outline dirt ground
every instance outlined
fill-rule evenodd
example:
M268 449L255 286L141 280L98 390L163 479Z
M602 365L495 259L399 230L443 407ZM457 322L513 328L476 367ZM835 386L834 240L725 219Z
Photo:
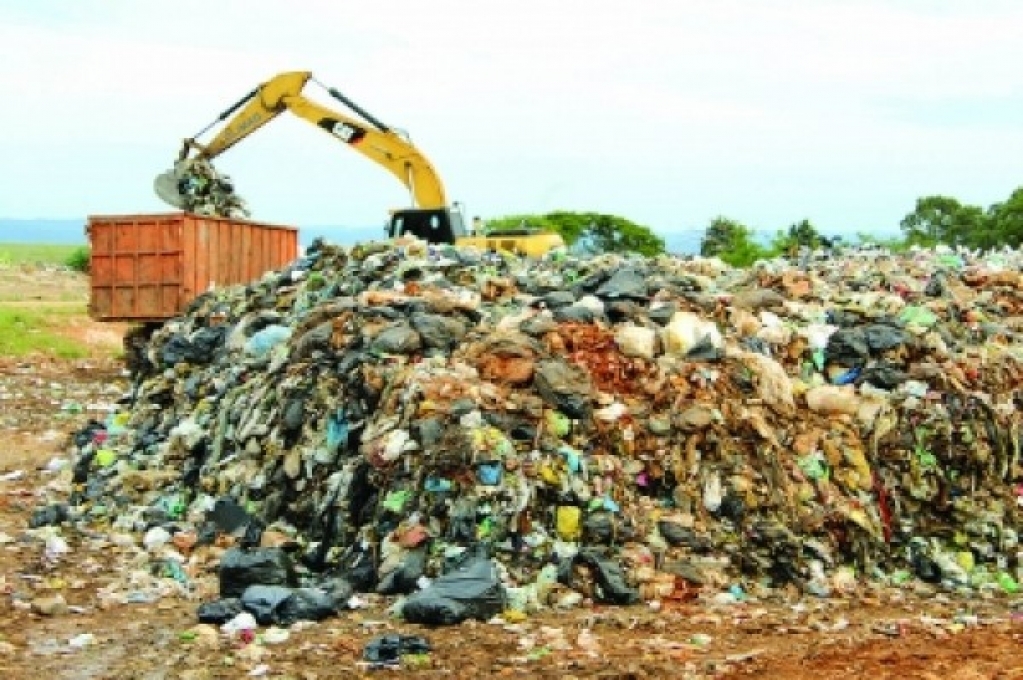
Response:
M102 532L79 533L65 526L60 531L69 552L47 555L45 531L27 529L32 512L45 497L59 497L67 485L67 436L90 418L101 418L127 389L122 367L111 355L117 344L105 325L93 324L83 317L69 321L69 332L96 348L92 359L0 358L0 582L0 678L205 679L259 677L302 680L389 675L446 678L696 678L939 679L1023 678L1023 612L1023 603L998 595L970 599L918 589L912 592L862 586L855 594L833 599L786 597L716 606L705 597L682 603L662 603L659 612L646 605L624 608L590 607L532 617L520 623L476 622L450 628L427 628L389 619L383 601L370 599L371 606L317 624L293 626L283 642L263 629L251 643L196 622L197 603L216 592L213 568L192 574L196 589L124 604L112 597L140 579L142 551ZM374 637L387 632L423 636L433 648L428 655L411 659L401 671L369 669L362 661L363 647ZM67 606L52 606L58 594Z

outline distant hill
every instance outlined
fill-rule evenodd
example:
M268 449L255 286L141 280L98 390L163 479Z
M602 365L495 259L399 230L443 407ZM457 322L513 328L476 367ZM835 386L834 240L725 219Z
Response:
M31 243L79 245L88 243L84 231L85 219L18 219L0 218L0 243ZM317 237L338 245L348 245L383 238L383 226L364 227L348 227L327 225L311 226L300 226L300 245L303 250ZM668 252L683 255L698 253L703 230L685 230L659 234L664 238ZM774 236L773 232L758 232L755 237L765 244ZM879 234L879 236L888 236L893 234ZM850 233L847 238L855 237Z
M20 219L0 218L0 243L29 243L52 244L83 245L88 242L84 231L85 219Z
M85 231L86 219L22 219L0 218L0 243L30 243L83 245L87 243ZM303 247L308 246L316 237L322 237L329 242L341 245L349 245L359 242L381 238L383 234L382 227L301 226L300 231L300 242Z
M0 218L0 243L35 243L80 245L88 243L84 230L86 219L22 219ZM317 236L337 245L347 245L383 238L382 226L366 227L318 226L300 226L300 244L305 249ZM698 252L702 231L686 231L663 234L669 253L690 254Z

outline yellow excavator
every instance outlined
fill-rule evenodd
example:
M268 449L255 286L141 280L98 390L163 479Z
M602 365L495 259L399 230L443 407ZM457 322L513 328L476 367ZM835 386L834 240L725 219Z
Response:
M392 210L386 231L390 238L410 234L432 243L451 243L495 251L508 251L522 256L539 257L566 245L559 234L533 231L525 229L473 235L468 233L460 207L448 205L443 183L431 163L412 143L407 134L385 124L364 110L335 88L323 85L309 72L286 72L278 75L260 85L227 109L195 136L185 140L174 169L159 175L153 184L158 197L173 206L184 209L183 175L190 159L212 160L287 110L349 146L388 171L407 187L414 207ZM322 87L332 97L358 115L361 119L339 113L307 98L302 92L310 81ZM223 128L210 143L202 144L196 139L226 120Z

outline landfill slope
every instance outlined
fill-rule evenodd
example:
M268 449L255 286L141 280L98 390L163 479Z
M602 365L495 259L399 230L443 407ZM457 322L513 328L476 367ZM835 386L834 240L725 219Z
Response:
M862 252L796 266L777 261L743 272L710 260L607 255L583 261L559 256L537 262L404 241L339 248L316 243L302 260L253 284L209 292L154 335L132 408L78 432L71 515L124 528L241 545L229 558L258 560L273 582L236 584L220 572L226 601L254 585L265 588L249 594L277 614L294 605L304 583L339 598L356 590L408 596L403 611L436 623L594 601L612 604L688 599L698 589L730 602L770 588L792 587L820 597L852 589L865 578L896 585L919 580L962 592L1018 590L1019 440L1021 277L1017 252L977 257L947 252L894 257ZM480 597L458 602L443 585L467 576L484 559L493 570L468 584ZM64 519L41 511L37 525ZM270 554L265 536L283 537ZM222 619L241 611L228 601Z

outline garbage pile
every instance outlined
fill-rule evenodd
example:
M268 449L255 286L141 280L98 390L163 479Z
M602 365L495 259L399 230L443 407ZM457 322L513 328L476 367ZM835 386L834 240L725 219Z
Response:
M72 515L141 531L194 532L200 542L233 541L220 566L221 601L207 603L200 615L220 622L245 611L274 623L330 615L358 591L402 596L395 608L409 621L442 623L593 602L620 604L709 596L734 602L759 589L792 588L821 597L848 592L865 580L921 583L954 589L1015 592L1023 561L1018 535L1023 484L1020 429L1023 256L1016 252L979 257L927 251L907 256L859 254L796 266L780 261L736 271L715 260L618 256L532 261L407 240L342 248L315 243L301 260L250 285L210 291L153 335L131 409L77 433ZM287 538L275 548L261 540L270 530Z
M250 218L250 212L244 199L236 193L233 183L229 175L220 173L209 160L197 157L191 157L179 162L175 166L175 173L178 179L178 189L185 211L201 215L216 216L237 219Z

